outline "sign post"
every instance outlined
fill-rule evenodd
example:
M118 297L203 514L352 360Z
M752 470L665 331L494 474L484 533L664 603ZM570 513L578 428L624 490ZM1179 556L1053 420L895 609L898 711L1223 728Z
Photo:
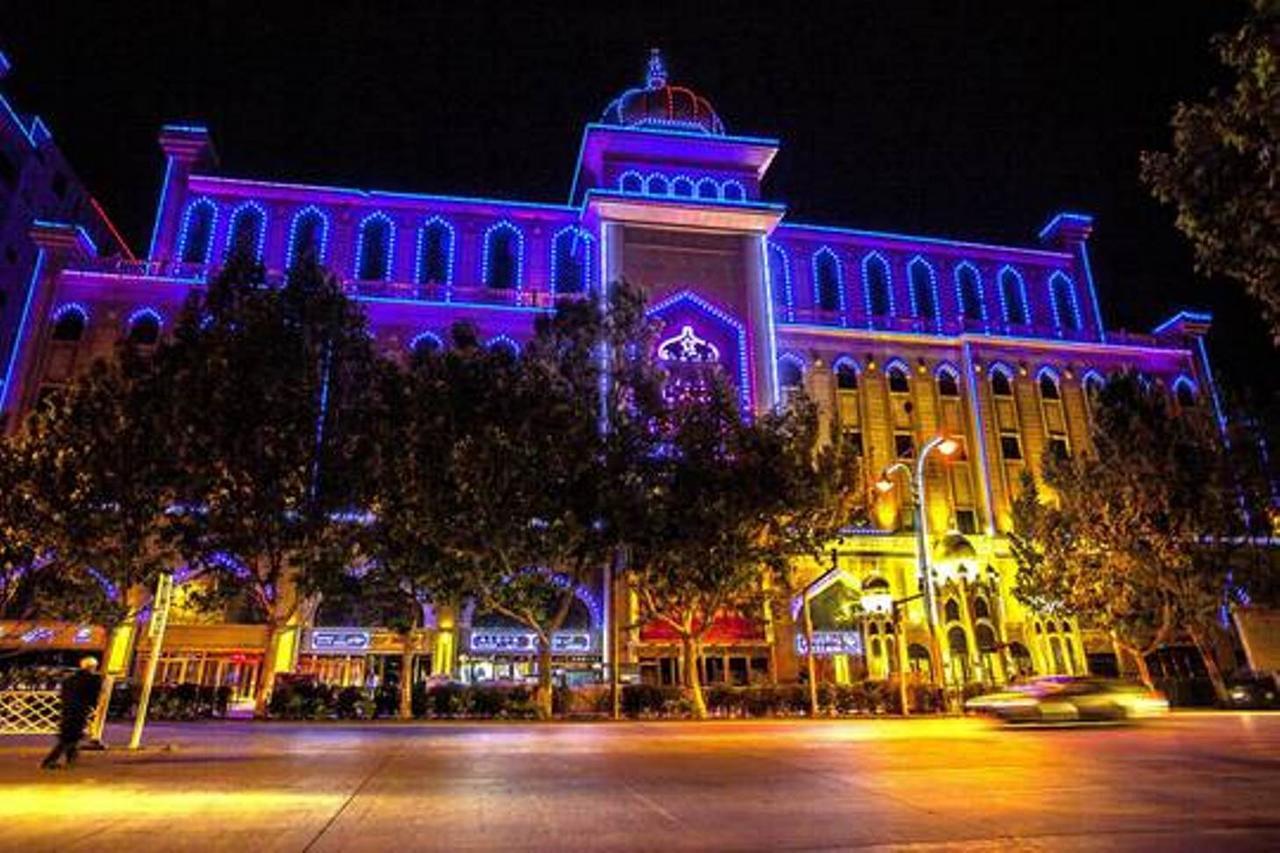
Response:
M148 630L148 635L151 641L151 650L140 694L129 749L139 749L157 668L162 651L164 635L172 602L173 586L172 574L164 573L158 578Z

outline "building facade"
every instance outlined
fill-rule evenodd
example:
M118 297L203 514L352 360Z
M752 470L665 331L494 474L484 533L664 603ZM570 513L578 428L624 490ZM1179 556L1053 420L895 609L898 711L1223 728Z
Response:
M745 408L763 412L802 387L820 406L825 440L847 442L862 454L869 490L882 471L894 470L873 506L873 524L832 542L828 559L808 567L815 651L827 676L839 680L942 667L950 683L1002 682L1016 675L1113 669L1115 656L1069 620L1039 618L1013 598L1014 568L1007 542L1012 499L1023 470L1036 471L1045 452L1077 453L1087 445L1092 394L1110 373L1135 367L1159 379L1178 407L1200 407L1222 420L1203 342L1210 318L1184 311L1142 336L1107 329L1090 267L1091 216L1070 212L1051 215L1031 246L996 245L792 221L764 187L779 141L731 134L704 96L670 82L656 52L641 85L620 95L582 135L572 186L564 203L521 202L262 181L218 173L209 131L202 126L166 126L159 135L166 166L146 260L100 259L82 228L38 221L30 231L41 261L22 314L12 373L0 403L10 422L125 334L145 342L164 334L189 294L239 246L254 252L272 274L279 274L310 247L364 306L379 347L400 357L425 344L438 345L456 320L472 321L492 346L521 347L536 317L562 298L625 278L642 286L664 331L659 356L693 350L717 361L738 386ZM353 682L365 678L373 659L396 652L377 629L331 623L313 607L286 646L264 650L249 625L190 625L172 656L198 667L200 679L230 678L228 666L298 668ZM560 667L587 678L613 664L658 683L678 679L678 647L658 628L625 628L611 660L610 625L632 625L630 595L604 580L579 592L580 607L555 645ZM420 645L422 671L482 678L517 677L531 670L530 636L465 610L432 614ZM705 676L714 683L797 678L803 641L795 627L803 600L788 613L726 615L709 634ZM900 473L940 434L954 439L954 453L931 453L922 467L923 521L932 577L919 577L908 479ZM865 594L883 606L852 623L839 615L844 601ZM907 600L896 620L892 600Z

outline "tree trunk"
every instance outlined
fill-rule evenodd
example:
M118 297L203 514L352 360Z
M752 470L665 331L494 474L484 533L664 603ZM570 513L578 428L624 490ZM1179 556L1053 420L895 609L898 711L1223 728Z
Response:
M552 719L554 710L553 705L554 689L552 681L552 652L550 644L550 635L539 639L538 662L538 684L535 694L535 707L538 718L544 721Z
M1189 630L1189 634L1195 646L1203 661L1214 691L1216 702L1219 706L1225 706L1229 700L1229 695L1222 674L1212 650L1205 641L1204 637L1199 630Z
M275 679L274 660L276 651L274 647L278 631L278 624L268 621L262 662L259 669L258 680L255 687L254 716L257 720L267 718L270 699L274 686Z
M1150 671L1149 667L1145 659L1145 655L1141 650L1130 647L1129 651L1135 662L1141 682L1150 690L1154 690L1155 686Z
M701 684L701 679L698 666L700 654L700 645L693 637L685 635L682 639L682 649L686 679L686 685L689 691L693 717L699 720L707 719L708 714Z
M413 672L415 655L413 633L409 631L404 634L401 659L401 672L399 690L399 704L398 715L401 720L413 720L412 702Z

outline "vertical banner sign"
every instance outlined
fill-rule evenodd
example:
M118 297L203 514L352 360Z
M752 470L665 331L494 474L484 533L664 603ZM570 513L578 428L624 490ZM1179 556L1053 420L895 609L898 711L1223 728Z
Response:
M173 587L172 574L165 573L160 575L152 605L151 615L148 628L148 636L151 642L151 649L137 708L132 735L129 746L130 750L139 748L159 659L161 655L165 630L172 602Z

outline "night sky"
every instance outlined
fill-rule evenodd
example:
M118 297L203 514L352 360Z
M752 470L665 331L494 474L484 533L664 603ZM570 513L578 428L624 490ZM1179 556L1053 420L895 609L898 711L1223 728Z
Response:
M1109 2L966 4L847 2L828 15L797 11L807 4L656 4L585 14L554 12L551 4L406 3L310 4L301 13L271 3L79 3L21 0L4 4L0 43L15 65L4 87L22 111L40 113L85 182L110 212L136 251L144 251L163 167L156 137L160 124L177 120L208 123L226 174L374 188L565 202L583 123L595 120L614 94L641 81L648 47L663 48L673 80L707 96L733 134L776 136L783 144L765 187L768 197L789 203L791 220L1028 245L1050 213L1063 209L1091 212L1098 218L1091 251L1107 326L1144 330L1180 307L1203 307L1218 315L1211 353L1234 386L1273 392L1280 372L1255 309L1232 283L1206 282L1193 273L1190 249L1137 179L1139 150L1169 145L1168 120L1176 100L1196 98L1226 79L1207 47L1212 33L1231 29L1245 9L1244 3L1188 0L1176 4Z

